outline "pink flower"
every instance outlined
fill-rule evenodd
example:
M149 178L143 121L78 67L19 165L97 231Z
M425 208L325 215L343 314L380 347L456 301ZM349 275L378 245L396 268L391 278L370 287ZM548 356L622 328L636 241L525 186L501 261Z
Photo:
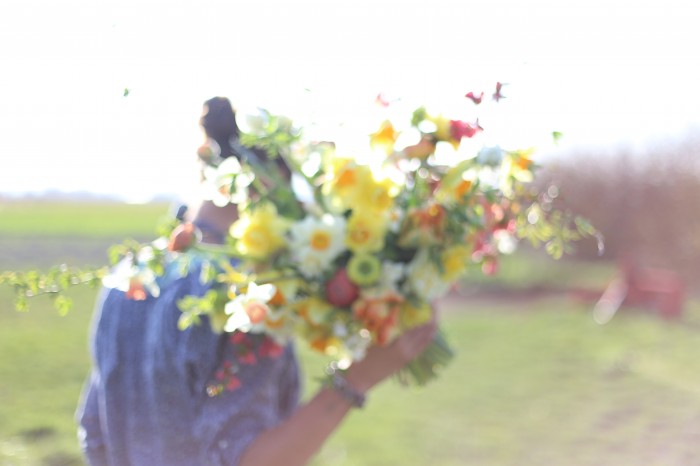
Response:
M505 84L498 82L496 84L496 91L492 96L493 100L497 102L501 101L499 100L506 97L501 93L502 88Z
M477 97L473 92L470 92L465 95L465 97L471 100L476 105L480 104L482 101L485 92L481 92Z
M344 307L351 305L357 298L359 294L359 287L349 279L346 269L343 268L338 270L330 280L326 284L326 297L329 303L335 306Z

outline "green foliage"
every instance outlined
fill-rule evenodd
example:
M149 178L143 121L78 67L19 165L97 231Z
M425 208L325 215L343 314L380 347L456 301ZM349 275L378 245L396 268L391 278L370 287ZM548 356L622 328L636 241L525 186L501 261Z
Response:
M94 288L100 284L102 279L108 272L108 268L90 269L84 269L69 267L64 264L50 268L47 273L34 270L23 272L16 272L10 271L0 273L0 285L8 285L13 288L15 295L15 308L19 311L26 311L29 307L28 299L40 295L49 295L55 308L61 315L65 315L72 306L72 300L64 294L69 288L79 285L88 285Z
M264 109L259 109L260 114L256 120L258 127L254 128L253 132L241 135L240 139L242 144L249 147L257 147L264 150L270 157L275 158L279 155L287 155L288 149L293 142L299 140L301 133L292 126L290 120L284 117L272 114L268 111Z
M533 203L516 218L516 232L519 237L528 240L535 248L543 245L547 253L555 259L559 259L565 254L572 254L574 250L573 242L589 237L596 237L602 254L602 237L588 221L569 212L558 210L552 210L538 203Z

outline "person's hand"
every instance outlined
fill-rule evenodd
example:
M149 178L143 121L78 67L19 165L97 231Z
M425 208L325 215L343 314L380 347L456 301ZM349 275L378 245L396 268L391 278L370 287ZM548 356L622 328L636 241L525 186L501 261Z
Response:
M437 324L434 314L433 319L429 322L409 330L399 336L390 343L384 346L374 346L368 350L366 357L349 368L346 374L346 378L351 385L361 392L365 392L386 378L394 374L412 360L422 353L433 340L437 330Z

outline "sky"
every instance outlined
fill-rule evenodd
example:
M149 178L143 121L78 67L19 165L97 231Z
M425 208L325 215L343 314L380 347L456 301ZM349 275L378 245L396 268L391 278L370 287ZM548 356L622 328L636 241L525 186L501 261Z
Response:
M203 140L197 124L203 101L214 95L228 96L241 114L260 106L289 115L319 137L341 138L366 134L375 96L381 91L407 108L421 104L458 113L467 106L463 95L470 90L492 93L496 82L504 82L504 101L483 105L484 142L512 146L533 146L564 154L580 149L618 146L641 147L700 131L700 60L695 49L700 40L700 3L693 0L535 0L526 2L515 0L343 0L228 0L4 0L0 6L0 158L0 194L34 192L55 189L116 195L136 203L158 194L194 195L197 175L194 152ZM552 148L551 131L564 133L558 147Z

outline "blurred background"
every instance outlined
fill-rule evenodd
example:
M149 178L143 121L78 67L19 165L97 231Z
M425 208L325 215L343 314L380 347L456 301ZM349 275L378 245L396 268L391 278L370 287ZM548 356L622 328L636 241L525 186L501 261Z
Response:
M526 245L500 263L498 275L487 277L476 269L442 305L445 330L458 356L435 385L418 391L389 383L377 390L365 412L353 414L320 454L317 465L433 464L438 465L689 465L700 464L700 378L696 369L700 348L700 221L695 214L700 201L700 67L694 47L700 42L700 5L689 0L452 1L332 0L281 1L153 0L5 0L0 7L0 59L4 65L0 86L0 270L41 268L61 262L104 265L106 247L126 237L149 240L159 219L198 194L195 150L203 140L197 124L203 101L214 95L228 96L242 113L260 106L290 116L314 137L338 140L342 149L352 153L351 137L370 133L375 96L381 93L397 105L447 109L457 115L469 108L464 93L485 91L487 101L500 81L506 98L482 105L483 142L510 149L534 147L542 169L536 183L559 185L556 203L588 218L605 235L606 253L600 256L594 241L579 243L574 254L556 262ZM75 310L59 317L48 300L36 299L29 314L13 311L11 289L1 289L0 300L0 465L81 465L72 415L89 363L86 340L95 289L75 290ZM322 363L304 352L308 394L314 391Z

